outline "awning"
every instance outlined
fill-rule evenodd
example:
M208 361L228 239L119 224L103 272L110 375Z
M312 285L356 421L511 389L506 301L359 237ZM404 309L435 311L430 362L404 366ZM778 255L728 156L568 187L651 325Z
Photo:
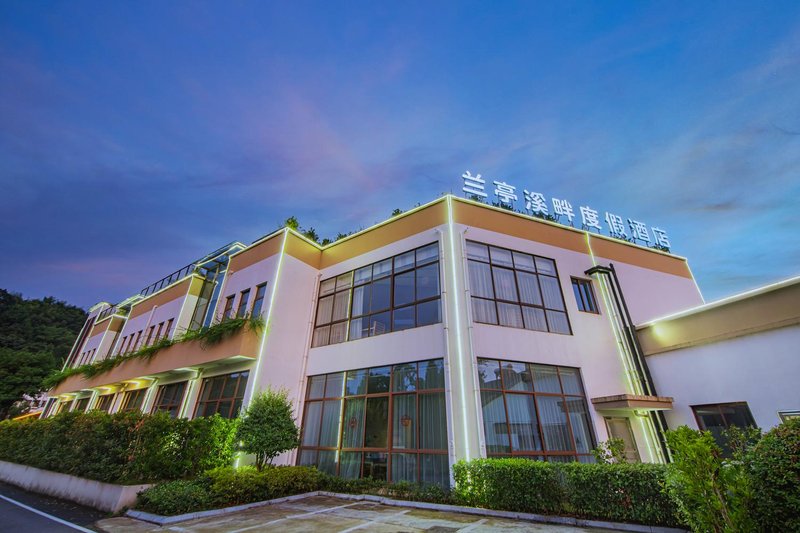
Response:
M626 394L617 395L593 398L590 400L597 410L642 410L646 411L665 410L672 410L673 398L657 396Z

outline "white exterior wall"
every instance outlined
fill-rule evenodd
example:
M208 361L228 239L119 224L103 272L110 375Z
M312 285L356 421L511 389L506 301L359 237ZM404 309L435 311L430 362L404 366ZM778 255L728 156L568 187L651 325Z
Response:
M597 261L603 264L613 263L634 324L641 324L665 315L692 308L704 303L702 296L697 285L693 279L660 272L616 261L612 261L598 257Z
M248 312L254 302L256 286L267 281L267 290L262 308L262 315L266 312L269 302L269 297L274 283L277 266L279 259L279 253L238 271L229 270L226 274L216 305L214 316L216 320L220 321L227 297L231 295L235 295L232 315L236 313L240 300L241 292L249 288L251 290L248 303Z
M600 314L582 312L578 310L571 283L571 277L586 279L585 271L594 265L590 255L545 244L471 227L464 233L464 239L534 254L555 260L560 283L573 335L566 335L475 323L471 322L470 338L475 357L575 367L580 369L596 440L605 442L609 437L604 419L609 414L596 411L591 403L591 398L634 392L630 386L599 286L595 279L592 283ZM701 300L693 280L616 262L615 266L625 298L634 316L654 316L690 307ZM631 416L631 428L634 433L642 461L657 461L652 442L646 437L643 425L635 416ZM609 261L597 257L597 263L607 265ZM482 452L485 456L483 437L481 433Z
M797 353L800 342L800 326L796 325L759 333L667 352L646 357L660 394L674 397L674 408L665 414L670 428L686 425L698 428L691 406L735 402L746 402L758 426L765 430L780 423L779 410L800 410L800 358Z

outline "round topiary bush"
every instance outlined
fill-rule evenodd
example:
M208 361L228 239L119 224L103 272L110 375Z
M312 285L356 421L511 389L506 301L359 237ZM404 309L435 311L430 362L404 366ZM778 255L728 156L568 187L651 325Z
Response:
M791 419L769 431L753 449L751 457L751 471L753 486L752 515L761 531L787 531L800 532L800 419Z

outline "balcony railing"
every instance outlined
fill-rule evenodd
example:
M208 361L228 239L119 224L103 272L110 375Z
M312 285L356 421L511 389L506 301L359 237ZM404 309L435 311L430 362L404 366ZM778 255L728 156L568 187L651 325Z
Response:
M129 310L122 308L118 307L118 305L114 305L104 310L98 315L97 320L98 322L106 318L111 315L115 315L126 316Z
M146 297L186 277L200 268L196 263L191 263L167 276L144 288L140 293L141 297Z

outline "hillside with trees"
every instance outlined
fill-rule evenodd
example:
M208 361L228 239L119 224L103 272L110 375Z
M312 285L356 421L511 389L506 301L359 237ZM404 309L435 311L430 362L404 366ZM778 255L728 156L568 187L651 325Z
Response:
M19 294L12 293L0 288L0 420L16 413L15 402L21 400L24 395L34 396L41 391L41 381L54 370L61 368L86 318L86 314L83 309L49 297L41 299L25 299Z

